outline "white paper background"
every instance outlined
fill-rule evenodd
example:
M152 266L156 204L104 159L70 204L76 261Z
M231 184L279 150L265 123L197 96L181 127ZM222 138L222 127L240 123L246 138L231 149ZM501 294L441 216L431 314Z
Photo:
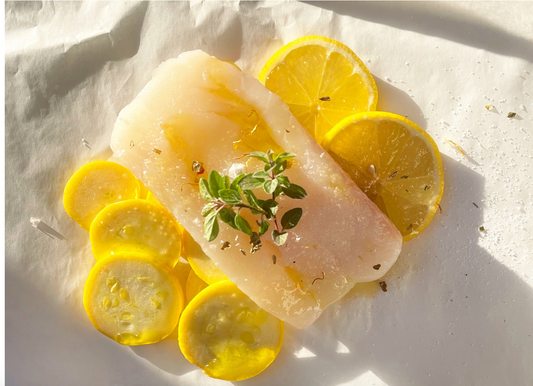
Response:
M118 112L138 94L159 63L186 50L201 49L220 58L236 61L246 72L257 75L264 62L283 44L301 36L315 34L336 38L351 47L374 73L380 94L379 108L408 116L431 134L443 153L446 186L442 203L443 210L421 236L407 243L393 271L387 275L388 293L379 292L376 284L357 289L329 309L312 327L299 332L288 325L284 345L278 359L264 373L242 385L524 385L533 383L533 214L532 185L533 3L328 3L32 3L6 3L6 368L8 385L211 385L225 382L211 380L181 356L175 336L155 345L129 348L120 346L94 330L82 307L82 287L93 262L86 233L63 213L62 191L70 175L88 160L108 158L110 133ZM39 218L64 236L65 240L51 237L30 226L31 216ZM443 140L455 140L469 155L465 158ZM509 111L517 112L517 118L506 118ZM496 107L490 112L483 107L490 103ZM91 149L82 145L82 138L87 140Z

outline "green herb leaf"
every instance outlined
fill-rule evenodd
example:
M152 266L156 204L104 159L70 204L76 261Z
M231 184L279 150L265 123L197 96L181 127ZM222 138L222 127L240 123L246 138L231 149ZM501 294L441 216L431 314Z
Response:
M256 189L262 186L264 182L264 180L263 179L255 178L251 175L253 174L248 174L239 182L239 186L244 190L251 190Z
M282 192L282 186L281 188L278 184L278 186L274 192L273 194L274 198L277 198Z
M275 178L274 180L266 180L263 185L263 187L266 193L271 194L275 192L277 185L278 187L278 182Z
M237 214L235 217L235 223L236 229L237 229L251 236L252 236L253 233L251 229L250 225L247 220L246 220L241 216Z
M282 190L284 194L291 198L296 199L303 199L308 196L307 195L306 191L301 186L291 183L289 187L283 187Z
M265 179L270 177L269 176L266 172L262 171L257 171L259 172L253 173L253 177L256 178L261 178Z
M203 217L206 217L216 206L216 204L214 203L209 203L205 205L201 213Z
M278 164L278 163L273 167L273 171L274 175L278 175L287 169L287 161L284 161L282 162Z
M224 181L221 175L215 170L211 170L208 177L209 184L209 188L212 196L216 197L217 199L219 196L219 190L224 189Z
M287 152L282 152L275 158L275 162L277 163L281 163L283 161L296 157L296 154Z
M250 190L244 190L243 193L248 203L252 206L260 208L260 206L254 193Z
M279 246L283 245L287 240L288 236L288 233L286 232L278 232L277 230L273 230L272 234L272 238L275 244Z
M230 189L230 180L229 176L225 176L223 177L224 183L224 188L226 189Z
M263 152L252 152L245 155L256 158L264 162L269 162L268 157L267 159L267 154L266 154Z
M229 189L222 189L218 191L220 198L220 199L230 206L233 206L242 203L242 199L240 195L236 191Z
M261 236L267 232L270 226L270 224L268 221L264 220L260 222L259 227L259 236Z
M283 175L278 175L276 178L281 186L284 187L288 188L290 185L290 183L289 178Z
M278 203L274 200L272 199L268 199L261 204L261 206L267 213L267 218L271 218L276 215L278 208Z
M281 224L284 230L287 229L291 229L295 227L298 223L302 216L303 212L304 211L300 208L293 208L285 213L282 218L281 220Z
M199 188L200 194L203 199L207 201L213 201L214 197L210 194L209 184L207 180L203 178L201 178L199 182Z
M273 158L274 152L272 149L268 149L270 150L267 150L266 155L268 159L267 163L268 162L273 162Z
M240 194L242 190L238 185L241 180L246 176L245 174L241 174L235 178L231 183L230 188L231 189L239 193Z
M236 213L231 209L227 207L224 207L219 213L219 217L222 221L230 226L235 229L238 229L235 224L234 220L236 216Z
M218 214L216 211L213 211L209 213L205 219L204 224L204 237L210 242L214 240L218 235L219 231L219 226L217 218Z

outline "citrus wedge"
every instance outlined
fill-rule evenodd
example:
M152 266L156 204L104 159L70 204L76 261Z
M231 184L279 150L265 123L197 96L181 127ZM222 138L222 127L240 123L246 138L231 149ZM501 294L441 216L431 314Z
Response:
M308 36L296 40L284 46L270 58L260 73L259 80L271 91L278 95L289 107L291 112L319 143L329 130L342 119L359 112L376 110L378 93L373 77L363 63L350 48L337 41L321 36Z
M229 281L224 281L212 285L203 290L188 304L183 313L179 326L179 344L182 351L187 360L201 368L210 377L231 381L237 381L251 378L264 370L274 361L280 350L283 338L283 322L261 309L234 285Z
M65 187L63 199L64 207L68 215L77 222L84 229L88 231L93 220L101 210L110 204L124 200L138 198L140 194L140 184L133 174L126 168L116 163L107 161L96 161L87 164L80 168L70 179Z
M181 255L181 235L178 224L173 217L163 206L140 199L134 199L112 204L100 212L93 222L90 229L90 237L93 254L97 260L121 252L141 252L156 257L171 267L175 265Z
M84 307L95 328L105 335L123 345L138 345L154 343L161 340L170 334L176 326L183 307L183 292L178 280L173 274L170 268L153 258L143 255L127 253L111 256L98 261L91 271L85 285L84 294Z
M395 114L377 111L357 114L343 120L332 129L323 140L322 145L350 176L365 193L391 220L402 234L404 242L410 240L422 231L430 222L439 206L443 191L444 183L441 156L436 144L431 137L414 123L403 117Z

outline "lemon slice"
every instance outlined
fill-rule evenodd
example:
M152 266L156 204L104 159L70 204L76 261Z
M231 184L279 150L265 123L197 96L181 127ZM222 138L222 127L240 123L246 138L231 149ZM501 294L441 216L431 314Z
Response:
M181 254L181 235L178 224L170 213L162 206L140 199L134 199L112 204L100 212L93 222L90 229L90 237L93 254L97 260L110 255L122 252L140 252L156 257L171 267L175 265Z
M179 326L179 345L185 357L192 363L203 369L204 373L211 377L231 381L237 381L251 378L264 370L274 361L280 350L283 338L283 322L261 309L234 285L229 281L224 281L212 285L203 290L188 304L183 313Z
M213 284L217 282L230 279L224 273L203 251L200 246L192 237L188 232L184 230L183 233L182 243L183 241L182 256L187 259L191 267L201 280L209 284Z
M376 110L378 93L373 77L363 63L350 48L337 41L321 36L310 36L298 39L284 46L270 58L260 73L259 80L271 91L278 95L289 107L291 112L319 143L333 126L346 117L359 112Z
M185 288L185 299L187 304L199 293L204 289L208 287L208 284L201 279L198 275L196 275L195 271L191 269L188 275Z
M383 112L368 112L354 115L343 120L330 131L321 144L351 177L368 197L388 216L401 233L405 242L419 234L430 222L439 206L443 192L444 184L441 156L437 146L431 137L414 123L399 115Z
M138 198L140 193L140 186L138 181L132 173L126 168L116 163L107 161L96 161L87 164L80 168L70 179L65 187L63 199L64 207L68 215L77 222L84 229L89 230L91 223L98 213L109 204L129 199Z
M161 264L155 259L147 256L135 254L118 254L98 261L91 271L85 285L84 294L84 307L95 328L105 335L123 345L138 345L154 343L163 339L171 333L176 326L183 307L183 293L178 280L167 266Z

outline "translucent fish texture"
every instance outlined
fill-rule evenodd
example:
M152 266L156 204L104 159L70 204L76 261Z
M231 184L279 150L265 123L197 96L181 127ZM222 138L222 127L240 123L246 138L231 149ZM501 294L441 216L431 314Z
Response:
M129 168L170 211L206 253L240 289L261 307L277 317L299 328L311 325L329 305L344 296L356 283L376 280L385 274L396 261L402 246L401 234L384 214L379 210L297 121L283 102L254 78L241 72L233 65L219 60L201 51L191 51L162 63L151 80L133 102L121 111L114 128L111 143L115 161ZM197 181L214 169L226 175L235 163L244 163L246 172L256 172L261 166L258 160L236 159L251 151L265 151L270 148L277 152L286 151L298 154L290 168L285 173L292 182L304 187L309 195L303 201L280 196L279 215L294 207L301 207L304 214L297 227L291 230L287 244L277 247L268 233L264 235L262 248L254 254L250 254L249 236L232 228L221 222L219 237L211 243L204 239L202 209L206 202L199 196ZM202 163L206 173L198 175L192 167L194 160ZM254 227L256 218L248 210L240 212ZM231 247L222 249L223 242L229 242ZM373 267L380 264L379 271Z

